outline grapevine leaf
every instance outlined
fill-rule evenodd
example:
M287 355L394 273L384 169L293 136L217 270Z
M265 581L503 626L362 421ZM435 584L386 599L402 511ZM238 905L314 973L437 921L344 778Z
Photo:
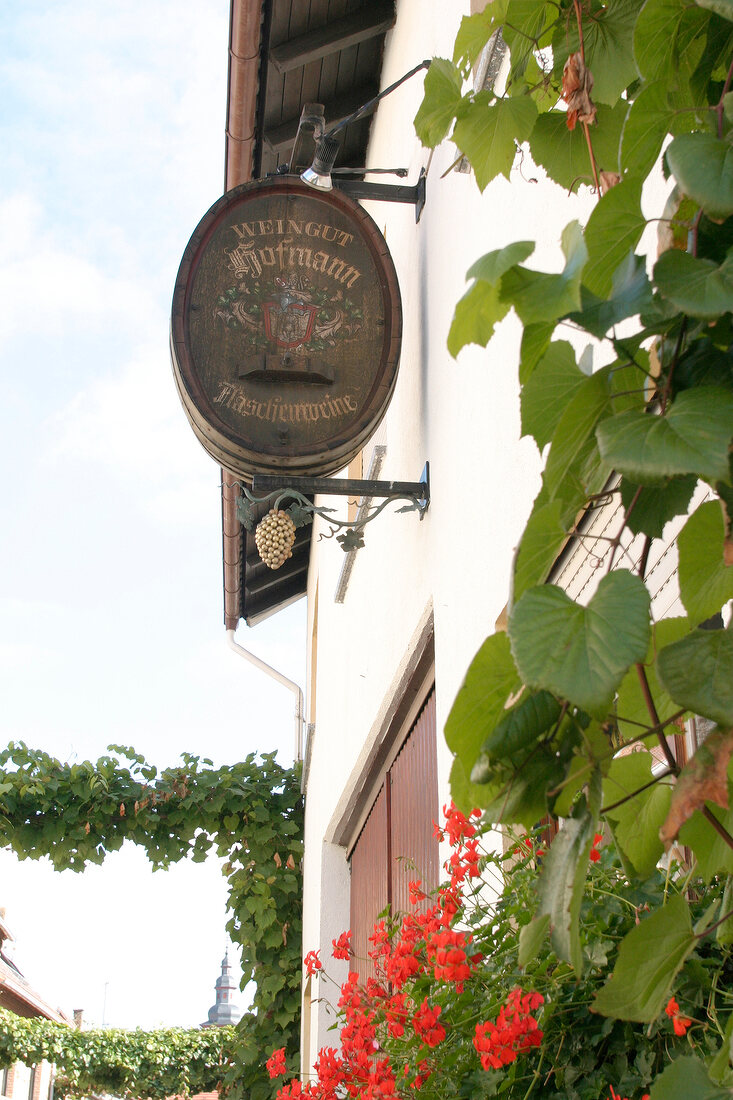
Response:
M482 744L482 754L500 761L512 763L515 756L529 747L556 723L560 715L560 706L554 696L544 690L525 697L501 719Z
M524 969L539 953L546 938L550 923L550 914L546 913L536 917L528 924L522 927L519 934L519 942L518 965Z
M571 470L584 452L587 443L601 417L607 413L610 403L607 376L604 372L597 372L580 384L569 401L556 427L544 474L543 483L547 490L549 501L562 493Z
M584 285L581 289L581 310L569 314L568 318L599 338L603 338L608 331L620 321L649 309L652 304L652 294L643 259L629 252L613 274L609 297L599 298L590 292Z
M477 280L458 302L448 335L447 346L451 356L456 357L462 348L471 342L485 347L493 335L495 326L509 311L509 304L499 300L498 287L482 280Z
M582 971L582 952L578 922L594 829L594 820L588 808L583 804L577 812L577 816L566 820L563 827L554 839L545 860L538 886L538 917L545 915L549 916L552 947L559 958L569 963L579 976Z
M694 812L703 808L708 801L728 810L729 797L728 788L728 765L733 749L733 730L723 731L716 729L711 732L682 770L673 791L668 815L660 831L660 838L667 848L675 840L683 824L690 819Z
M713 1082L704 1063L698 1057L680 1056L668 1065L660 1076L656 1078L650 1092L650 1100L693 1100L730 1100L731 1090L727 1087L720 1087Z
M545 581L567 536L567 531L563 521L564 506L562 501L556 499L533 509L518 546L514 564L511 603L515 603L526 589Z
M596 995L590 1010L612 1018L644 1022L650 1022L658 1016L669 996L674 979L696 943L687 902L683 896L675 896L662 908L642 920L621 942L617 961L612 975Z
M709 882L714 876L733 874L733 851L726 841L698 810L681 828L679 834L679 843L691 848L695 856L697 864L696 871L704 881ZM729 834L733 835L733 810L725 810L714 805L707 808Z
M671 250L663 254L654 267L654 280L660 293L679 310L694 317L712 319L721 313L733 310L733 257L729 257L720 265L708 259L697 258L686 252Z
M708 132L696 132L680 135L673 140L666 151L666 159L683 192L697 203L709 217L723 218L733 214L733 150L729 143Z
M466 773L470 773L482 743L503 715L507 699L520 688L521 684L510 650L509 641L505 633L497 633L486 639L471 663L446 721L445 734L449 748L462 760Z
M640 177L629 177L606 193L595 207L589 219L585 233L589 256L583 275L583 282L594 295L605 297L611 292L614 273L629 252L633 252L640 238L646 223L641 210L641 189L642 181Z
M525 326L523 330L520 353L519 376L520 384L525 384L548 348L556 325L554 320L549 322Z
M696 485L695 475L686 475L671 479L664 484L650 488L640 486L627 478L623 479L621 485L621 498L624 509L628 510L633 500L634 506L627 519L627 525L633 534L645 534L652 538L662 538L665 525L676 516L686 514Z
M467 68L473 66L490 37L500 25L502 16L497 12L499 5L495 3L482 11L472 15L462 17L454 46L453 59L454 65L463 65Z
M563 411L577 389L584 382L586 377L577 366L575 352L571 344L566 341L553 342L521 390L521 412L522 434L532 436L541 450L552 438Z
M565 111L554 110L545 113L538 118L529 140L533 160L544 168L550 178L567 190L576 190L580 184L592 184L593 178L587 143L582 126L570 131L567 125L567 115ZM622 130L628 109L627 101L621 101L613 108L603 105L599 106L595 125L591 131L594 155L599 171L619 172L619 146Z
M581 228L577 222L572 222L563 230L562 245L566 263L562 273L554 274L534 271L518 265L508 270L502 280L500 298L513 305L524 325L550 321L580 306L580 280L583 267L588 257Z
M515 155L517 142L521 143L529 137L537 117L537 109L532 99L527 97L498 100L492 103L492 93L485 91L477 94L463 111L455 126L453 138L459 149L467 156L473 167L479 188L482 192L489 182L501 173L508 179Z
M704 479L728 481L728 449L733 427L733 393L717 387L704 387L681 392L665 417L634 410L627 411L606 419L597 426L596 433L602 458L622 475L641 484L657 484L677 475L694 474Z
M513 608L509 619L509 634L517 666L525 682L533 688L545 688L581 707L586 712L602 718L607 714L615 693L627 669L634 663L644 659L649 641L649 595L642 581L625 570L618 570L604 577L587 607L574 603L560 587L547 585L527 590Z
M632 175L647 176L656 162L667 134L670 130L675 116L668 103L668 85L666 81L655 81L642 89L632 104L625 122L621 139L621 164L624 171Z
M690 516L678 537L680 594L692 626L696 626L718 613L727 601L733 597L733 567L725 564L724 550L725 528L722 510L718 501L710 501L703 504Z
M585 61L594 76L593 98L596 102L613 105L627 87L637 76L632 47L634 27L639 11L638 0L618 0L613 4L596 9L592 19L584 20L583 29ZM577 25L574 18L568 27L564 20L558 21L553 41L553 54L556 69L561 68L568 56L580 49Z
M509 304L499 300L499 287L502 275L515 264L525 259L532 253L535 245L531 242L515 242L505 248L488 253L475 262L467 273L467 277L475 280L473 285L458 303L448 336L448 350L455 357L464 346L471 342L485 347L493 335L494 327L508 312Z
M653 759L648 751L638 751L613 759L603 785L603 804L614 808L603 811L613 823L614 837L637 875L647 877L653 872L663 853L663 846L659 838L659 830L666 818L669 810L671 791L668 783L660 781L651 786ZM625 798L629 798L619 806L613 805Z
M433 147L439 144L448 133L454 118L461 108L461 76L459 71L449 60L434 57L425 77L425 95L413 123L418 136L424 146Z
M640 73L647 81L674 76L678 63L680 49L684 44L680 31L686 17L690 23L689 6L685 0L647 0L640 12L634 29L633 42L634 57ZM687 28L687 36L693 36L703 29L709 17L706 12L700 11Z
M530 829L539 820L547 814L547 791L563 779L565 766L552 747L544 742L527 754L518 767L511 771L498 765L486 769L485 773L489 784L486 789L492 793L488 799L485 794L479 805L483 805L486 819L495 823L520 824L526 829Z
M660 679L670 696L680 705L723 726L733 726L733 634L728 630L704 630L698 629L660 651L657 657L657 668Z

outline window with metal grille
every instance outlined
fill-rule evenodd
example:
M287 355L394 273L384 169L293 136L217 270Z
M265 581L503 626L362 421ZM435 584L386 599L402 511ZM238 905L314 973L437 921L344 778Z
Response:
M411 910L408 882L419 879L426 894L436 889L439 883L439 849L433 826L439 817L438 795L435 693L434 688L428 696L399 752L389 768L351 853L351 921L353 957L351 969L357 971L363 980L375 973L367 954L370 946L368 939L379 914L389 905L393 913Z

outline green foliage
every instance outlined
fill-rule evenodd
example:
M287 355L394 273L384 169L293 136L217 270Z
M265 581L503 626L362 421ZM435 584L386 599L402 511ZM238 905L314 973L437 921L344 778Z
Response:
M264 1097L269 1091L259 1052L268 1045L286 1046L288 1058L295 1059L299 1043L301 947L301 903L302 805L298 772L282 768L271 753L217 769L197 756L182 754L181 765L159 771L131 748L110 745L110 754L94 762L66 763L16 742L0 753L0 843L22 859L48 857L56 869L81 871L88 862L100 863L127 840L142 846L155 870L187 858L201 862L211 850L226 861L222 867L228 882L229 933L241 952L243 983L255 982L253 1004L234 1032L224 1029L219 1047L214 1037L197 1044L198 1032L132 1033L130 1051L144 1048L141 1036L148 1034L159 1059L150 1058L147 1077L126 1047L121 1032L90 1032L91 1039L74 1039L67 1028L68 1074L55 1047L54 1056L72 1091L90 1089L92 1077L74 1077L88 1042L101 1076L94 1088L106 1091L105 1072L121 1083L108 1090L122 1095L129 1061L137 1075L137 1095L164 1096L186 1091L185 1082L171 1087L172 1064L164 1050L190 1049L192 1068L232 1090L232 1096ZM29 1021L15 1056L26 1061L23 1044L52 1042L44 1021ZM202 1065L209 1049L216 1055L209 1070Z
M227 1062L231 1060L237 1042L235 1029L231 1027L189 1030L171 1028L153 1032L113 1029L83 1031L44 1019L20 1017L0 1008L0 1065L9 1065L19 1060L30 1066L45 1060L55 1065L55 1090L57 1095L79 1097L105 1093L120 1097L150 1097L161 1100L167 1097L216 1090Z
M665 844L678 840L692 851L692 872L717 892L733 867L733 771L726 778L733 728L731 633L697 629L733 598L733 347L733 6L726 0L558 0L509 0L463 22L454 54L455 74L450 97L431 83L421 112L441 116L441 136L451 136L472 162L480 189L500 172L508 176L514 147L523 146L561 189L595 188L596 202L584 228L570 222L562 236L563 268L545 272L530 266L533 242L513 242L473 263L447 339L453 356L469 343L487 346L499 321L512 309L524 327L518 370L523 429L546 455L542 483L514 558L507 636L490 636L469 669L446 725L447 744L459 755L453 773L453 798L465 811L478 804L493 823L532 825L552 811L563 818L558 837L539 867L535 898L521 934L522 960L536 966L552 949L570 981L583 983L596 959L616 959L613 978L606 973L593 1005L610 1020L652 1022L699 949L688 908L700 886L666 899L653 892L638 908L639 923L613 937L614 951L583 938L582 900L591 843L604 823L614 836L630 890L649 891ZM619 1096L656 1078L651 1099L731 1095L730 1033L725 1038L634 1083L617 1082ZM618 499L620 527L607 536L610 548L580 602L547 582L562 546L583 530L583 515ZM653 622L646 576L652 540L678 534L680 597L688 617ZM455 93L482 47L501 26L509 52L507 80L495 91ZM682 722L695 713L715 720L721 729L683 775L669 747ZM593 79L594 122L571 117L563 101L563 66L578 66L580 50ZM720 939L728 943L733 912L733 889L714 918ZM652 211L660 153L666 145L661 167L673 186L670 198ZM595 339L594 351L579 355L567 335L574 329ZM703 961L694 967L700 997L711 995L711 976ZM648 254L635 254L650 219L659 228ZM565 1077L566 1095L575 1096L576 1078ZM615 757L624 740L637 753ZM637 547L629 558L622 550L635 535ZM591 355L606 366L592 370Z
M655 869L643 883L628 878L613 847L587 831L592 815L587 810L566 825L546 853L541 835L509 836L504 855L480 849L482 885L476 877L460 880L461 855L458 847L445 867L453 876L449 889L459 907L455 918L426 933L431 912L384 915L393 958L412 963L391 988L384 977L391 972L385 958L369 982L342 986L335 1026L346 1026L335 1078L323 1073L301 1088L313 1100L339 1094L333 1085L353 1083L360 1034L371 1052L375 1040L379 1054L361 1072L359 1095L412 1097L414 1080L420 1074L420 1096L428 1100L468 1100L498 1096L513 1100L608 1100L612 1095L638 1100L646 1093L665 1099L731 1096L729 1067L731 951L705 929L708 910L720 908L723 885L686 895L687 882L675 874L669 882ZM488 1020L500 1031L501 1011L518 989L545 1002L535 1011L539 1042L495 1068L480 1066L476 1029ZM552 861L561 864L568 886L555 897L543 898L536 868ZM472 962L461 975L451 974L451 958L462 954L453 947L436 959L435 945L469 933L473 937L466 951ZM567 966L565 933L546 939L555 922L569 923L562 910L569 901L578 910L573 925L575 970ZM632 1019L620 1018L613 1001L605 1015L599 1010L613 987L618 997L639 988L644 1004L632 1004ZM426 1044L412 1024L422 1004L437 1014L441 1032ZM672 993L688 1026L680 1036L665 1008ZM324 977L319 995L336 1004L340 992ZM401 1004L403 1031L389 1027L389 1015L397 1002ZM302 1095L297 1088L286 1086L282 1099ZM543 915L532 919L539 889ZM363 960L353 959L352 970L361 971ZM595 860L588 862L589 848L594 840Z

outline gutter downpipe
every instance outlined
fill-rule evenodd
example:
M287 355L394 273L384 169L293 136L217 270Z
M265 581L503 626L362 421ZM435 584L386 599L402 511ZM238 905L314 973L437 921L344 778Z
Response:
M302 760L303 725L304 719L303 693L298 684L291 680L258 657L238 644L235 640L235 629L227 629L227 636L229 645L234 651L247 660L258 669L270 676L283 686L294 692L296 698L294 719L295 723L294 758L296 763Z

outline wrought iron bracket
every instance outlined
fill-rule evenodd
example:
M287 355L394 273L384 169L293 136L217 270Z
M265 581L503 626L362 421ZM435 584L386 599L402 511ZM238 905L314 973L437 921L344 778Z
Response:
M344 180L337 177L332 179L333 186L342 191L354 199L409 203L415 205L415 221L419 222L426 199L426 175L424 167L421 172L417 183L413 186L407 185L384 184L357 180Z
M285 510L296 528L312 522L315 514L324 519L330 528L329 533L322 533L319 538L335 538L346 552L364 547L363 531L365 526L379 515L390 503L403 500L408 502L398 509L397 513L417 511L421 521L430 504L429 463L425 464L420 482L406 482L308 477L295 477L284 475L254 475L251 489L240 483L241 495L237 502L237 517L246 529L253 531L257 524L257 505L269 504L278 511L288 499L292 502ZM381 503L371 508L356 521L340 520L331 515L334 509L313 504L309 498L316 495L344 496L368 499L382 498Z

